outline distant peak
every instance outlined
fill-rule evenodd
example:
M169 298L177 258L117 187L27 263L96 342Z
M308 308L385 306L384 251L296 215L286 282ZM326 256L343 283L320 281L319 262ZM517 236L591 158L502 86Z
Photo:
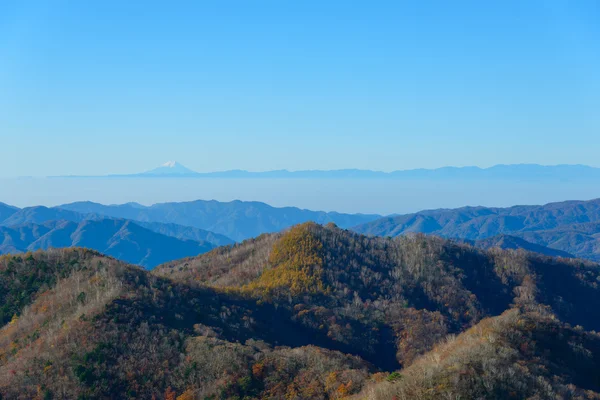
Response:
M193 175L197 172L192 171L176 161L169 161L156 168L142 174L147 175L162 175L166 176L173 175Z

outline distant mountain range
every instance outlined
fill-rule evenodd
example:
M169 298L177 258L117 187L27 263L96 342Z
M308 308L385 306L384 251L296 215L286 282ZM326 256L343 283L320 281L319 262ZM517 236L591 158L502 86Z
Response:
M140 265L151 269L157 265L177 258L193 256L209 251L215 247L233 244L235 241L225 236L198 228L168 223L133 221L125 219L117 219L101 215L88 213L84 214L59 208L51 208L40 206L21 209L0 204L0 212L4 219L0 223L0 254L24 252L42 249L77 246L90 248L131 263Z
M32 250L40 248L89 245L94 249L151 269L156 263L200 254L218 246L228 245L268 233L278 232L297 224L311 221L321 224L333 223L341 228L376 236L398 236L413 233L425 233L467 242L482 249L497 247L508 249L522 249L551 256L580 257L600 262L600 200L572 201L541 206L518 206L506 208L467 207L456 209L429 210L412 214L395 216L366 215L304 210L292 207L276 208L263 203L238 201L224 202L202 200L178 203L165 203L146 206L135 203L116 205L105 205L89 202L78 202L50 208L41 206L20 209L0 203L0 213L4 219L0 221L0 253ZM82 241L81 237L88 238L92 233L99 235L98 241ZM147 255L151 249L150 242L157 254ZM122 251L124 239L129 247ZM132 243L138 244L134 252Z
M20 209L0 203L0 254L21 252L54 247L87 247L129 262L149 268L174 259L199 255L219 246L227 245L266 233L279 231L301 222L313 221L324 224L332 222L346 228L377 219L379 215L356 215L303 210L291 207L275 208L263 203L237 201L226 203L214 201L196 201L185 203L164 203L147 207L136 203L117 205L105 205L88 202L75 203L51 208L39 206Z
M531 243L592 260L600 261L600 199L586 201L570 201L537 206L518 206L506 208L467 207L455 209L428 210L412 214L382 218L353 228L356 232L379 236L397 236L409 233L423 233L432 234L447 238L458 238L476 241L484 239L488 240L498 235L510 235ZM515 243L515 239L510 239L511 244L503 247L522 247Z
M313 221L322 224L332 222L343 228L347 228L378 219L381 215L353 214L305 210L293 207L276 208L260 202L251 202L239 201L225 202L197 200L190 202L156 204L148 207L133 203L118 205L105 205L89 202L80 202L63 205L53 208L59 212L74 212L86 215L98 215L144 222L171 223L198 228L224 235L236 241L240 241L254 237L264 233L276 232L299 223Z
M177 258L194 256L211 250L217 246L205 241L183 240L153 232L130 221L111 219L100 220L85 220L79 223L65 220L59 221L50 221L39 224L30 223L8 227L0 227L0 254L15 253L53 248L82 247L93 249L127 262L150 268Z
M112 216L108 216L94 213L80 213L55 207L51 208L40 206L34 206L21 209L15 208L10 216L4 220L0 222L0 226L17 226L29 224L42 224L53 221L62 221L81 222L87 220L113 219ZM235 243L235 241L223 235L197 228L169 223L165 224L157 222L148 222L136 221L136 225L141 226L154 232L184 240L205 241L213 243L216 247Z
M546 166L535 164L498 165L487 168L481 168L472 166L464 167L446 167L434 169L420 169L400 170L389 172L355 169L325 170L301 170L297 171L279 170L256 172L241 170L235 170L199 173L188 168L175 161L170 161L157 168L143 173L100 176L94 177L129 178L171 178L175 177L196 178L233 178L238 179L261 178L290 179L298 178L307 179L470 179L481 179L486 180L495 179L516 180L521 181L546 179L557 180L600 180L600 168L581 165L560 165Z

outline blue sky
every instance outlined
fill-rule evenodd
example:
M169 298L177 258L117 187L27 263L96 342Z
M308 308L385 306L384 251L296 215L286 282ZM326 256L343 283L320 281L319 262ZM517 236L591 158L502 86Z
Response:
M0 176L127 173L150 169L172 158L199 172L239 168L247 170L364 168L382 170L527 162L547 164L578 163L599 166L600 122L600 2L594 1L311 1L69 1L0 1L0 144Z

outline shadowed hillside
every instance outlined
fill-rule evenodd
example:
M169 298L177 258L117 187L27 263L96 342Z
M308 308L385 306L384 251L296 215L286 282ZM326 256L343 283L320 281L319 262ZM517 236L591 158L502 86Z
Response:
M596 333L585 332L581 329L562 324L550 315L535 313L524 313L511 309L500 316L486 319L458 336L451 336L437 344L433 350L420 358L406 369L388 376L375 375L373 381L352 399L392 400L465 398L470 399L523 399L527 398L554 399L600 399L600 380L596 372L600 367L600 336Z
M518 237L507 235L500 235L472 242L472 244L479 248L486 249L496 248L517 250L520 249L553 257L561 257L572 258L573 256L567 252L532 243Z

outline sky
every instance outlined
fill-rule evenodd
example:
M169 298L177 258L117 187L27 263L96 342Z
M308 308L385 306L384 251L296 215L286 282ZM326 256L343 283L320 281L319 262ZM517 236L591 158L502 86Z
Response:
M196 171L359 168L388 171L402 169L474 165L485 167L501 163L580 164L599 166L600 122L600 2L594 0L566 1L542 0L520 1L267 1L63 1L6 0L0 6L0 177L63 175L94 175L141 172L173 159Z

